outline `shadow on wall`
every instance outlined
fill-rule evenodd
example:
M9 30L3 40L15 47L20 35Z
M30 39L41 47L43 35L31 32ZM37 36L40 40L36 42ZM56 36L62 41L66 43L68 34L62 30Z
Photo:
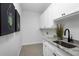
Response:
M0 44L6 43L7 42L12 39L13 39L15 34L13 33L10 34L2 36L0 36Z

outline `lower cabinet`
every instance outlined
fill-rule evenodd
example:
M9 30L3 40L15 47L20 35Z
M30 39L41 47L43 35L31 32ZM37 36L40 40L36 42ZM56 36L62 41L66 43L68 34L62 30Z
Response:
M47 42L43 42L43 55L46 56L59 56L59 54L57 54L54 47L50 47L52 46Z
M56 47L56 46L47 41L43 41L43 55L46 56L73 56L69 53L68 53L65 51Z
M43 48L44 56L53 56L53 52L51 51L50 47L49 47L45 45L43 45Z

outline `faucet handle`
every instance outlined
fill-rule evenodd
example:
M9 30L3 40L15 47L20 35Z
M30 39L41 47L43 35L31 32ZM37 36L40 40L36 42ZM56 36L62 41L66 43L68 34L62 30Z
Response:
M72 43L73 42L73 38L71 34L70 40L71 38Z

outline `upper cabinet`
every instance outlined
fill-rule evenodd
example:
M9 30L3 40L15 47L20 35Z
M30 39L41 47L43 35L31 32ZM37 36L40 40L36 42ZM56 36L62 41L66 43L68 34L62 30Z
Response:
M64 16L75 12L78 11L79 11L79 3L54 3L50 5L45 12L41 14L40 19L41 19L40 22L40 27L43 28L48 28L53 27L54 23L53 21L56 19Z
M40 27L43 28L48 28L52 26L52 21L53 23L52 18L52 13L53 15L52 11L53 7L52 9L51 5L46 9L48 10L44 11L45 12L41 14L40 19Z
M51 7L54 7L52 9L53 13L52 11L53 15L52 17L55 17L52 19L58 19L56 18L62 17L69 14L73 13L77 11L79 11L79 4L75 3L55 3L57 4L53 4L55 5Z

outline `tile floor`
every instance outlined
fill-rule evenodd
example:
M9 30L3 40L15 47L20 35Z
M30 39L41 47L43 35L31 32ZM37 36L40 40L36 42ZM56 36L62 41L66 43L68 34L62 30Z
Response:
M43 56L43 44L41 43L39 44L26 45L23 46L20 53L20 56Z

